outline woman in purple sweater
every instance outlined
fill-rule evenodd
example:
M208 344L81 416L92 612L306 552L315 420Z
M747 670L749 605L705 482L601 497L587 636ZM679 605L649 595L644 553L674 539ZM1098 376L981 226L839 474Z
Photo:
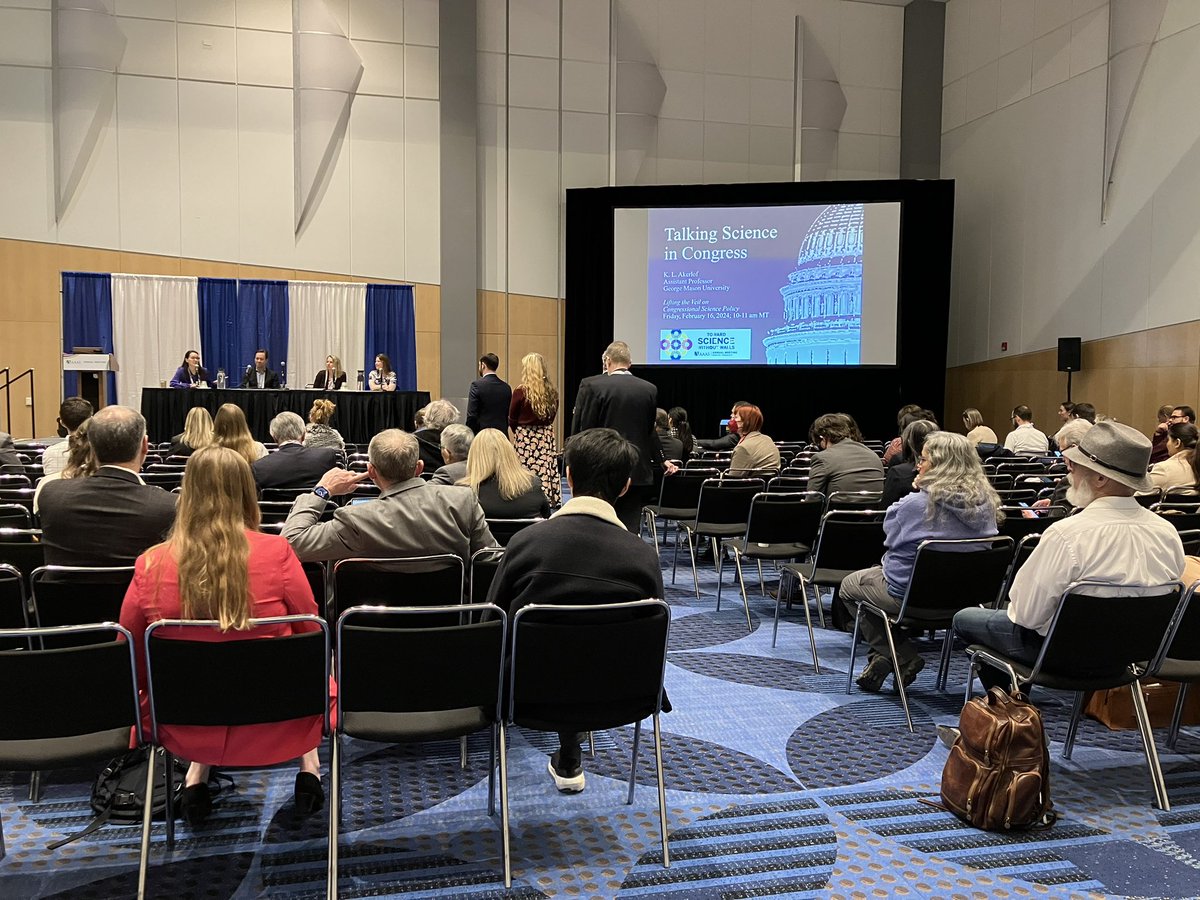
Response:
M843 580L838 594L852 619L859 601L865 600L890 613L896 612L908 587L919 543L927 540L942 539L986 538L998 534L1000 498L985 476L977 452L965 436L949 432L929 433L917 461L916 492L901 499L887 509L884 521L885 549L882 565L851 573ZM861 618L860 631L871 647L868 663L856 683L866 691L878 691L892 670L883 620L869 614ZM907 688L924 666L924 660L901 631L893 630L900 679Z

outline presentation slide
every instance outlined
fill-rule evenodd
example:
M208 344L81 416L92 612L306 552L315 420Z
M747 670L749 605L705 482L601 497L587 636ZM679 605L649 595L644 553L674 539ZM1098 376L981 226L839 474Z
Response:
M815 366L895 365L900 217L900 203L620 209L615 211L615 335L626 335L636 354L644 334L644 363L654 365L788 365Z

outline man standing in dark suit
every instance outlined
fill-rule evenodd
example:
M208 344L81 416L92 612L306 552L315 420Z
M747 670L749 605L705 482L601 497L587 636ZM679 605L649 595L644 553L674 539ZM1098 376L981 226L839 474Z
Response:
M603 427L612 428L633 444L638 451L638 460L631 476L631 488L613 504L620 520L630 532L639 533L643 506L651 502L655 470L661 467L669 474L677 468L665 460L655 427L657 400L657 386L630 373L631 355L628 345L622 341L613 341L605 351L602 358L604 373L581 380L575 404L572 433L577 434L592 428Z
M311 488L329 469L342 464L338 451L330 447L304 447L305 423L299 415L293 412L283 412L272 418L269 428L272 439L280 445L276 451L253 463L252 470L258 488Z
M253 368L248 367L241 384L241 388L276 389L280 388L278 374L268 369L268 350L260 349L255 352L255 362Z
M485 428L493 428L507 434L509 409L512 396L512 390L509 384L500 379L497 373L500 359L493 353L487 353L479 358L479 378L472 383L469 390L466 424L474 434Z
M100 468L94 476L51 481L43 487L39 503L47 565L88 566L132 566L139 554L162 540L175 521L176 496L157 487L144 484L138 473L148 450L145 419L135 410L120 406L106 406L92 417L88 436Z

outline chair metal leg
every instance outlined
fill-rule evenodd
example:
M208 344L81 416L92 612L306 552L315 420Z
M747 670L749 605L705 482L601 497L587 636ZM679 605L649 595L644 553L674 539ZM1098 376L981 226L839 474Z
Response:
M762 562L761 558L756 560L759 576L760 592L763 598L767 598L767 593L765 587L765 581L762 566Z
M887 639L893 670L893 678L895 686L898 690L910 733L915 733L906 694L906 690L900 675L900 668L893 637L891 623L886 616L882 616L882 623L885 635Z
M1073 700L1071 716L1064 744L1063 755L1063 759L1070 760L1073 751L1073 747L1079 723L1082 713L1084 697L1084 692L1076 692Z
M722 576L723 570L723 556L718 539L710 536L709 541L713 558L714 567L717 577L717 591L716 610L720 610L722 588L723 582Z
M820 671L814 631L811 616L811 612L808 606L807 599L807 594L805 594L803 608L813 662L814 673L819 675Z
M687 537L689 554L691 559L691 563L695 595L698 602L700 598L698 584L698 578L696 565L695 550L692 538L692 533L690 529L685 527L685 532Z
M853 682L854 668L856 657L858 638L860 627L860 621L862 613L862 607L860 603L856 610L855 620L853 628L850 649L850 657L848 665L846 692L847 694L851 693Z
M499 726L499 756L500 762L499 769L501 804L501 821L503 862L505 889L511 888L512 880L509 827L509 810L506 735L505 723L501 722Z
M165 788L166 792L166 806L165 810L166 820L166 834L167 848L173 851L175 844L174 778L174 761L170 752L164 749L163 754Z
M824 612L823 602L821 595L820 586L813 584L816 605L820 624L823 629L827 627ZM804 598L804 602L808 603L807 584L804 580L801 580L802 591Z
M963 701L964 705L971 700L973 684L976 672L976 664L973 656L968 656L969 665L964 692Z
M330 782L327 869L327 900L337 900L338 872L338 842L339 838L341 774L340 768L341 746L340 735L335 733L330 738Z
M749 608L748 599L744 582L741 560L741 554L735 550L734 555L735 567L743 601L747 624L748 634L753 632Z
M935 688L940 691L945 692L947 683L951 658L953 650L953 629L948 626L944 637L941 655L937 682Z
M666 808L665 785L662 758L661 737L659 714L655 713L653 717L653 723L659 808L661 843L664 868L670 868Z
M155 772L155 758L154 747L149 747L149 762L147 768L147 778L144 795L147 800L144 804L137 894L138 900L144 900L148 862L152 813L152 795Z
M635 724L632 752L631 768L626 805L632 805L634 797L636 782L636 770L638 758L639 744L642 723L639 719Z
M488 791L488 813L489 817L495 815L495 780L496 758L497 727L494 723L489 733L489 768Z
M40 770L36 770L31 773L29 789L29 802L36 803L40 802L41 796L41 774Z
M1185 682L1180 684L1179 692L1167 738L1167 748L1174 751L1179 735L1182 716L1186 701L1188 691L1190 684Z
M467 767L468 759L467 736L463 735L460 739L460 769L465 770Z
M2 816L0 816L0 860L4 859L6 855L6 848L4 839L3 824Z
M594 732L588 732L589 755L594 758L595 756L595 749Z
M678 556L680 546L679 533L681 529L681 523L678 519L675 524L675 532L676 530L673 553L671 584L673 585L676 583L676 579Z
M643 511L644 523L649 526L649 530L653 540L653 544L656 554L656 559L661 559L660 554L657 527L653 514L648 509Z
M1135 681L1129 686L1133 699L1135 714L1142 739L1156 799L1155 806L1164 811L1170 811L1170 804L1165 779L1155 745L1149 717L1139 682Z
M772 648L776 648L781 604L783 602L785 579L786 571L781 577L775 601Z

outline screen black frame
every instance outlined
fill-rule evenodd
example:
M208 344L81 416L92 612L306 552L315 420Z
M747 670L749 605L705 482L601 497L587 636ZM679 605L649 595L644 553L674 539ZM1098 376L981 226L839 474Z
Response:
M716 437L702 424L726 417L732 402L745 399L764 409L764 432L777 439L804 439L812 419L824 412L839 411L854 414L866 436L882 439L894 436L896 408L911 401L933 410L943 422L953 228L954 184L952 180L905 180L643 186L568 189L566 202L564 376L565 410L572 410L579 380L598 373L601 353L614 336L613 303L614 211L619 208L761 206L899 202L901 207L897 310L897 362L894 366L634 365L635 373L658 386L660 407L684 406L699 437Z

